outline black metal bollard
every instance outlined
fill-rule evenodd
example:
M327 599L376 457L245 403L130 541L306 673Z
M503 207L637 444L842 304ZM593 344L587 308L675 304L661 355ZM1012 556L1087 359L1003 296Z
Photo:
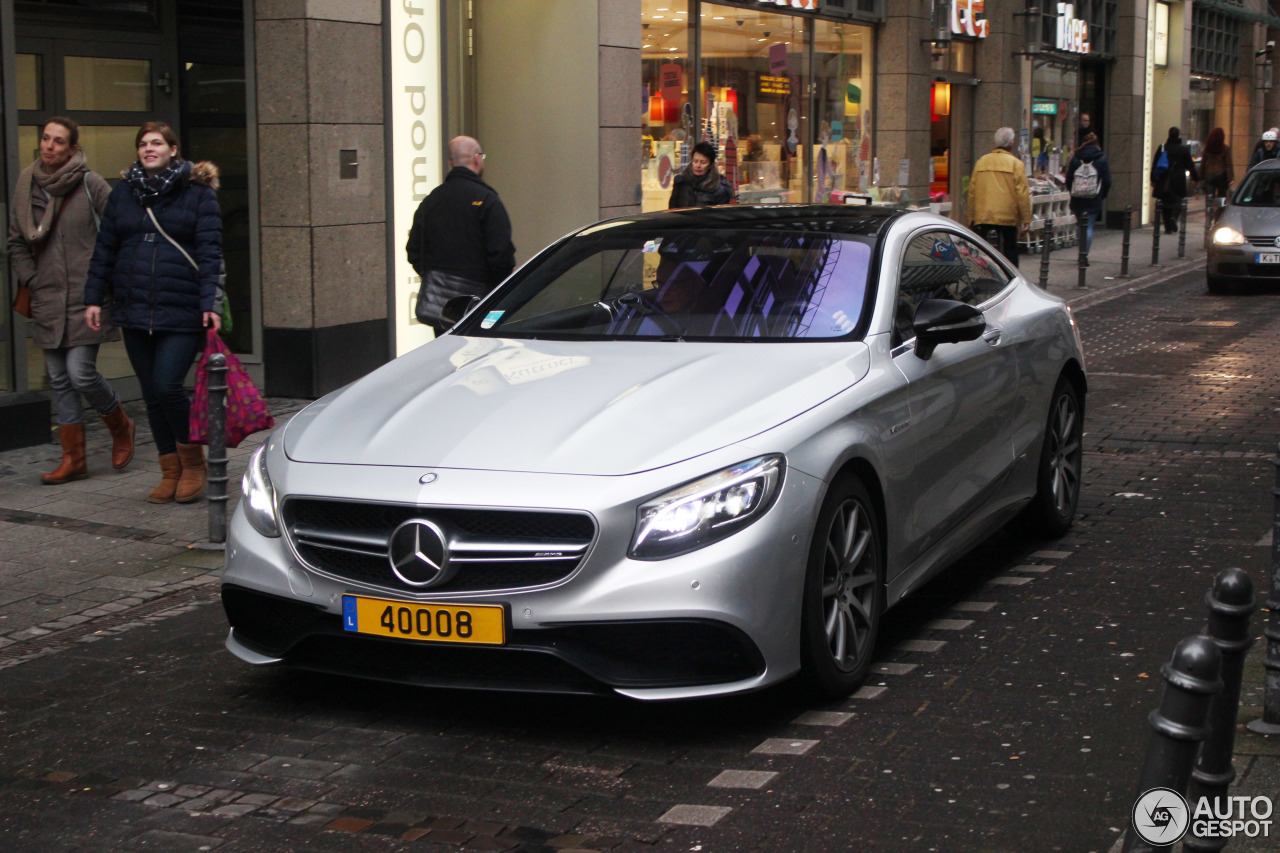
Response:
M221 353L215 353L209 357L207 364L210 401L208 463L209 539L210 543L225 543L227 532L227 500L226 412L227 372L226 357Z
M1089 266L1088 259L1087 236L1087 221L1088 213L1083 219L1077 218L1078 268L1078 287L1082 288L1086 287L1086 270Z
M1187 213L1188 207L1187 200L1185 197L1180 200L1179 225L1179 231L1177 255L1179 259L1185 258L1186 254L1186 227Z
M1208 719L1209 735L1202 748L1192 776L1189 800L1193 809L1201 796L1217 803L1225 798L1236 774L1231 761L1234 744L1236 722L1245 655L1252 642L1249 623L1252 614L1257 607L1251 577L1240 568L1230 568L1219 574L1206 598L1209 614L1206 634L1221 651L1223 690L1211 700ZM1219 851L1226 847L1228 839L1224 837L1201 837L1196 835L1194 822L1191 831L1184 840L1184 850ZM1229 804L1223 804L1223 812L1229 810Z
M1044 228L1042 232L1042 242L1040 263L1039 286L1047 290L1049 286L1050 252L1052 247L1052 236L1053 222L1052 218L1046 218L1044 222Z
M1129 277L1129 263L1132 209L1132 205L1127 205L1124 212L1122 250L1120 277L1125 278Z
M1252 732L1265 735L1280 735L1280 455L1272 460L1276 470L1276 482L1272 490L1273 498L1273 521L1272 572L1270 594L1265 604L1270 614L1263 633L1267 643L1264 665L1265 672L1264 683L1263 716L1251 722L1246 726Z
M1208 735L1207 719L1211 700L1221 689L1222 654L1211 639L1192 635L1180 641L1162 672L1166 685L1159 707L1150 714L1148 719L1153 731L1135 797L1135 804L1147 792L1157 788L1168 788L1182 795L1186 792L1199 745ZM1131 818L1122 849L1125 853L1154 850L1170 850L1171 845L1151 845L1139 836L1136 821L1142 817L1136 812Z
M1152 256L1151 265L1159 265L1159 248L1160 234L1163 227L1163 205L1161 200L1157 198L1155 204L1155 217L1153 221Z

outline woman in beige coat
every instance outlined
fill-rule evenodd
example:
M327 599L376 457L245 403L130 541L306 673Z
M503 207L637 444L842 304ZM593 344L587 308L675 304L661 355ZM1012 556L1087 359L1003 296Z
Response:
M103 417L112 437L112 464L116 469L125 467L134 455L134 426L122 408L117 395L95 366L99 345L121 337L106 321L98 331L89 328L84 319L84 286L97 235L98 222L111 188L104 179L87 168L84 151L78 147L78 125L70 118L52 117L42 125L38 159L20 173L10 214L8 246L17 282L30 288L32 339L44 352L46 368L54 394L62 456L59 467L41 477L44 484L56 485L88 476L85 447L84 416L81 394Z

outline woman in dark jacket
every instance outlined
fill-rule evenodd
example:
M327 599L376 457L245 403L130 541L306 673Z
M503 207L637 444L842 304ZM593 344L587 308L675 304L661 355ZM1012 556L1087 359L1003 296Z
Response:
M1066 185L1072 192L1070 207L1072 214L1076 216L1077 220L1086 222L1085 248L1086 256L1090 250L1095 222L1103 207L1112 182L1111 173L1108 159L1099 146L1097 136L1088 132L1074 153L1068 165L1066 173ZM1097 172L1097 194L1092 197L1080 197L1075 194L1073 181L1079 168L1086 163L1091 165Z
M122 329L126 351L140 383L160 461L162 480L147 498L154 503L195 501L205 489L206 471L202 446L187 443L190 402L182 381L203 345L205 327L221 328L217 291L221 262L221 220L217 197L217 169L210 163L193 163L180 159L177 138L164 122L147 122L137 131L137 159L108 197L85 288L86 321L93 330L101 327L101 307L110 295L113 323Z
M1215 197L1226 197L1234 180L1234 171L1231 150L1225 143L1225 133L1222 127L1215 127L1210 132L1204 145L1201 166L1201 175L1207 193Z
M715 167L716 153L714 146L707 142L698 142L693 149L690 164L675 177L668 208L679 208L727 204L732 199L732 189Z
M1152 162L1151 179L1155 195L1162 201L1162 218L1166 234L1177 232L1181 203L1188 191L1188 178L1192 181L1198 181L1199 177L1189 150L1181 140L1179 127L1170 127L1166 142L1158 149ZM1156 168L1162 152L1167 154L1168 168L1164 174L1156 175Z

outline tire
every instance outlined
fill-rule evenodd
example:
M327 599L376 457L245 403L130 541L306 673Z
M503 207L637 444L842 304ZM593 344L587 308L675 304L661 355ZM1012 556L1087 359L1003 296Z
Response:
M870 669L884 609L884 575L879 514L864 484L855 477L845 477L834 482L822 505L809 554L802 607L801 630L802 678L811 692L825 699L841 699L856 689L866 677Z
M1037 471L1037 490L1033 499L1017 519L1017 525L1021 532L1034 537L1057 538L1066 533L1072 525L1079 504L1082 465L1083 407L1078 393L1072 382L1065 376L1059 379L1053 394Z

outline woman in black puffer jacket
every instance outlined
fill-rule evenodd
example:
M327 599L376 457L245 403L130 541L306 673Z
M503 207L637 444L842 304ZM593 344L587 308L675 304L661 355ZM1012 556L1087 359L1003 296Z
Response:
M668 208L679 208L727 204L732 198L732 188L722 177L715 166L716 149L708 142L699 142L693 148L690 164L675 177Z
M162 481L147 497L152 503L193 502L203 492L207 475L202 446L187 443L190 402L183 385L187 371L202 348L206 327L221 328L217 291L222 258L220 213L217 198L217 169L210 163L192 163L179 158L177 138L164 122L146 122L136 134L138 158L109 196L89 269L84 298L86 323L93 329L100 328L102 304L111 301L113 324L122 329L126 351L140 384L160 459Z

